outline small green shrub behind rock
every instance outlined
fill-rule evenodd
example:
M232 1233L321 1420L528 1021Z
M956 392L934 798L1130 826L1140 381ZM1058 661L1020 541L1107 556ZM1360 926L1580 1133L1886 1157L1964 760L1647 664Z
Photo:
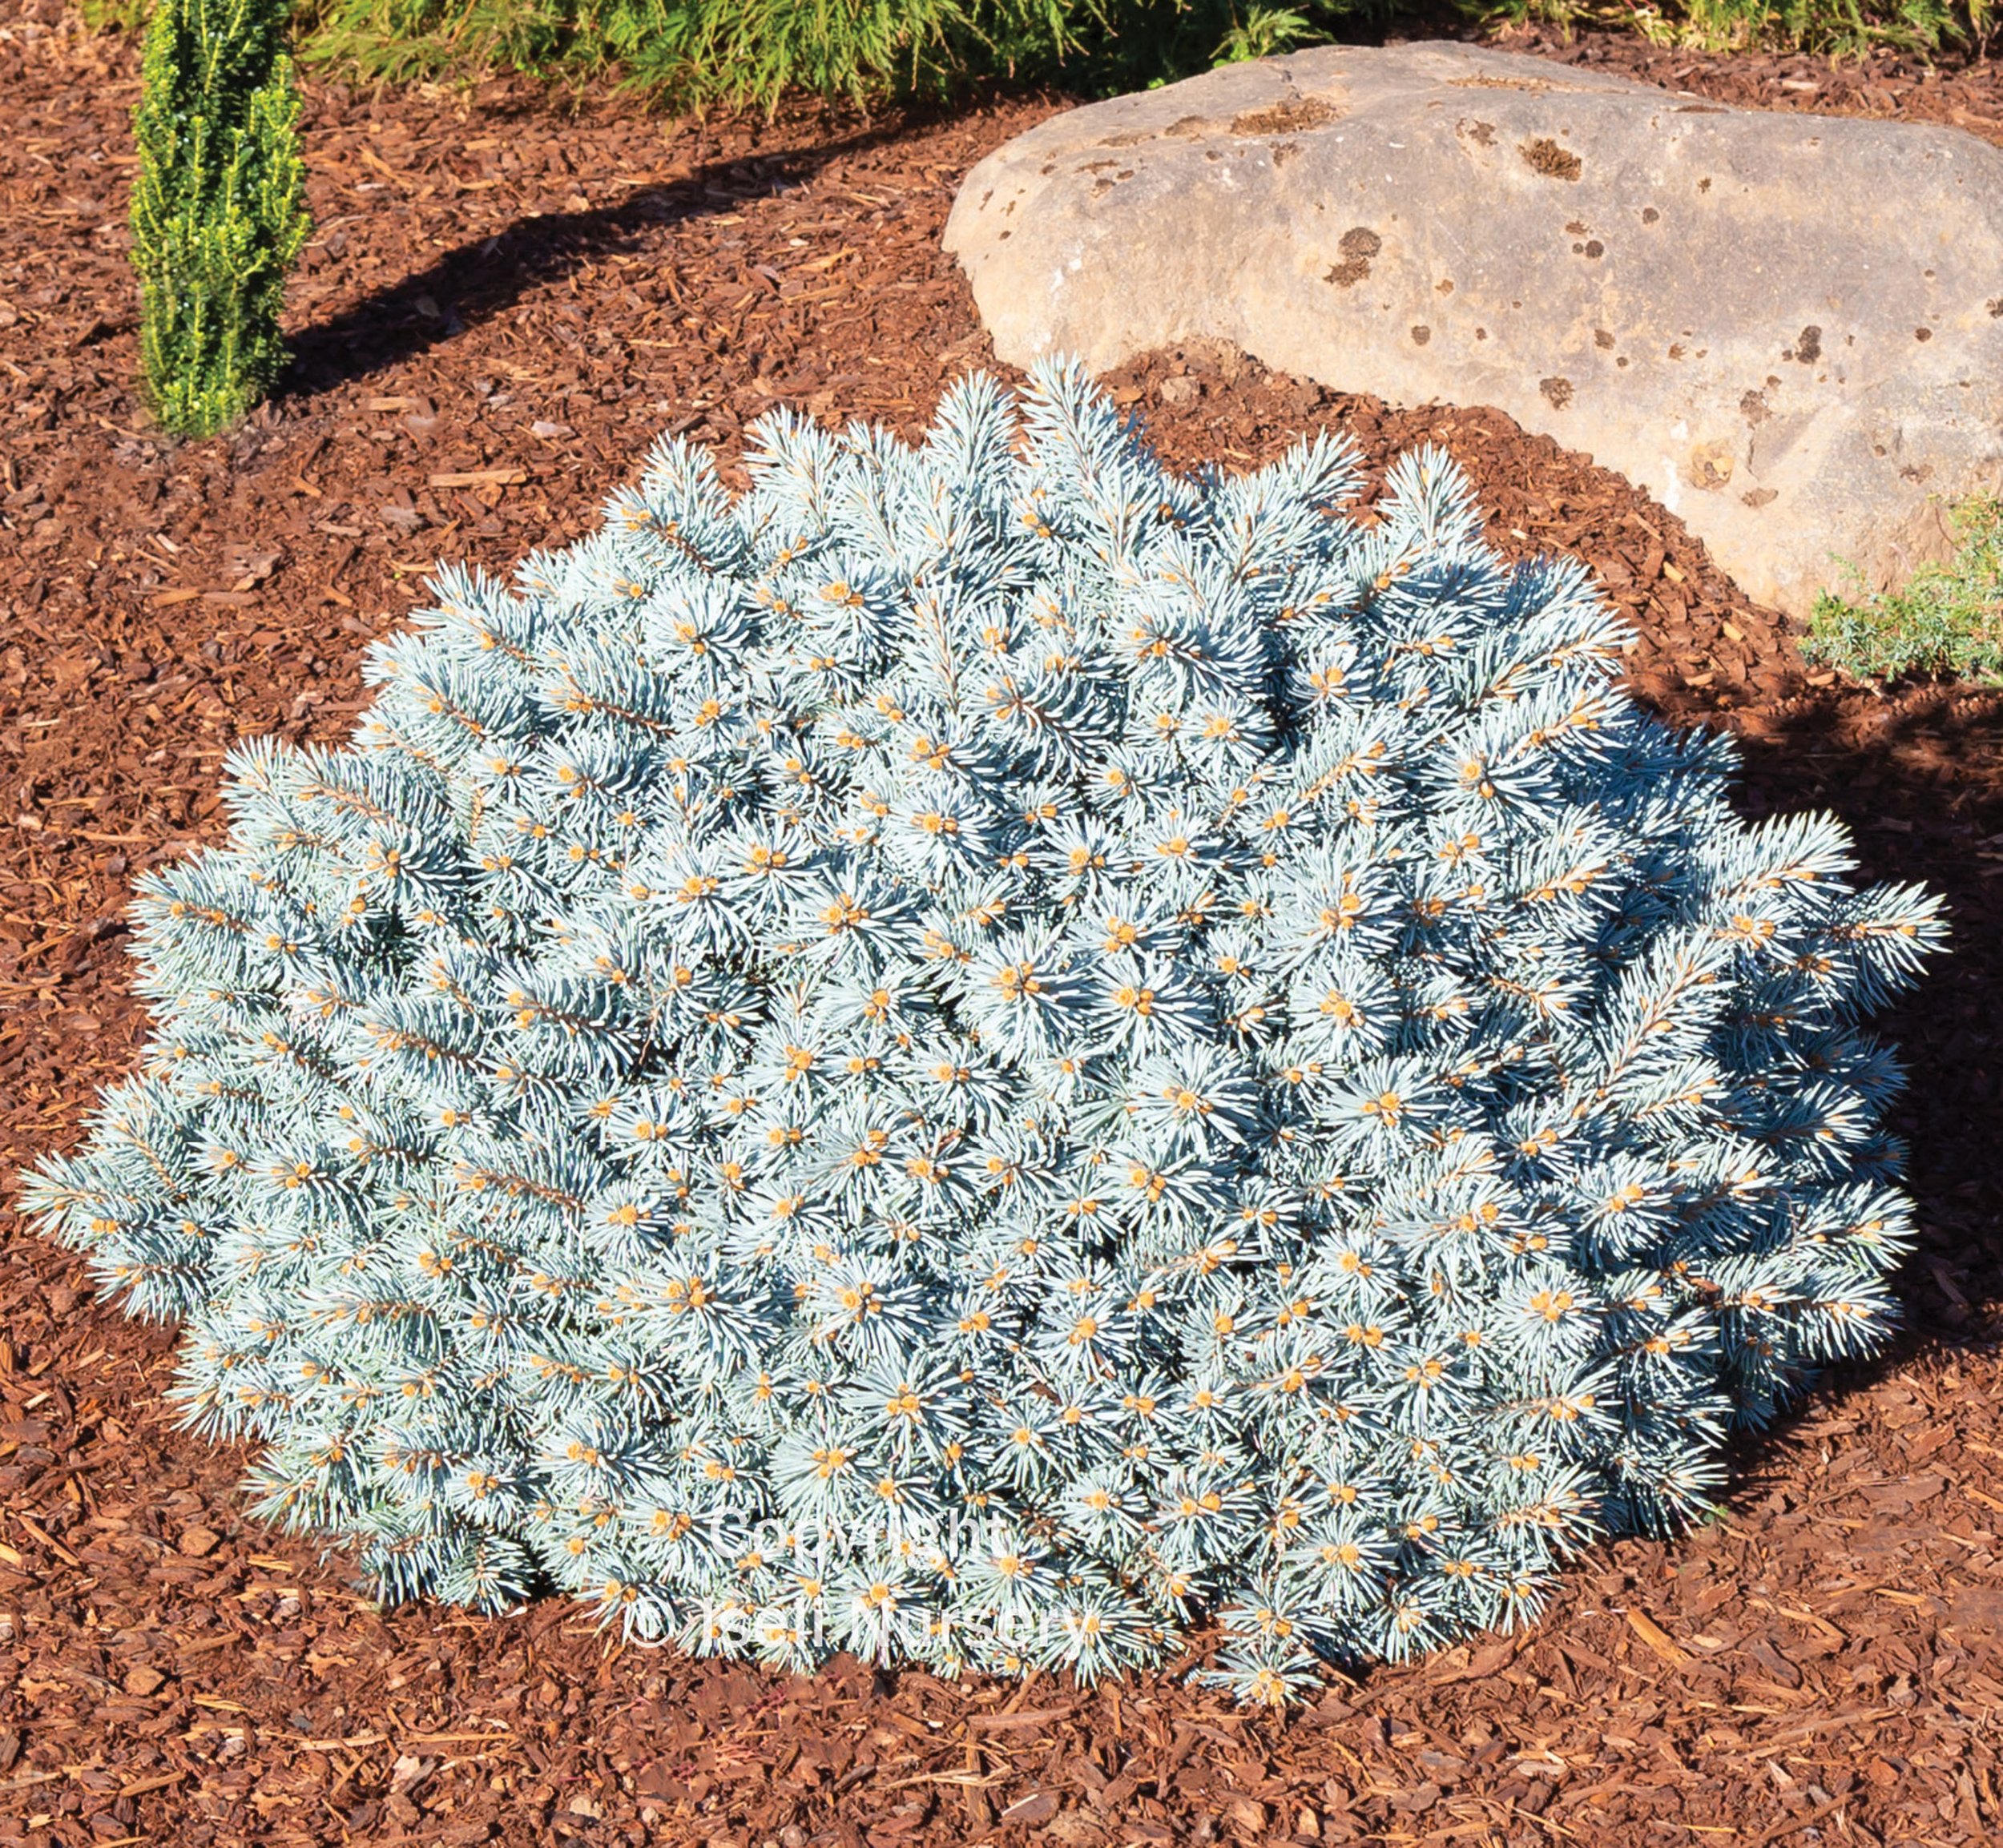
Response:
M1855 603L1827 591L1817 600L1803 652L1858 678L1894 678L1908 673L1949 674L1989 679L2003 677L2003 498L1980 495L1954 508L1952 516L1958 549L1953 560L1923 567L1897 592L1868 594Z
M280 328L285 278L308 232L297 127L299 102L285 40L289 10L282 0L159 0L147 29L143 66L143 95L134 119L140 161L132 199L133 259L142 287L141 351L144 388L161 426L176 433L203 437L228 427L260 401L276 380L288 356Z
M355 1538L381 1592L498 1606L557 1585L641 1637L802 1666L844 1647L873 1661L1092 1675L1165 1657L1200 1612L1222 1615L1230 1687L1274 1700L1329 1661L1405 1656L1534 1612L1566 1556L1601 1532L1670 1530L1707 1506L1727 1426L1766 1420L1819 1363L1880 1343L1909 1218L1881 1116L1897 1073L1863 1025L1940 940L1935 902L1915 889L1856 886L1844 832L1826 816L1743 823L1727 804L1728 743L1666 730L1617 686L1620 630L1575 563L1503 564L1442 453L1405 457L1371 520L1343 513L1360 479L1348 448L1320 437L1244 478L1172 476L1078 372L1049 370L1018 409L985 381L955 389L925 445L768 417L735 500L703 453L664 443L591 538L525 562L510 587L449 570L420 626L376 650L377 699L345 751L246 743L231 762L229 843L145 880L139 946L157 1033L76 1157L46 1162L28 1200L134 1312L187 1325L176 1391L195 1428L260 1443L260 1508L292 1528Z

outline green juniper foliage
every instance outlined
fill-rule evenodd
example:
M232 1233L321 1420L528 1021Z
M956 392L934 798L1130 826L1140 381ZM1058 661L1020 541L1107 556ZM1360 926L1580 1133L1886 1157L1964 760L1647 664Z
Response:
M1319 41L1337 18L1383 10L1379 0L1305 0L1299 10L1238 0L319 0L307 10L306 57L366 77L409 78L500 69L580 74L615 65L631 86L679 106L718 101L769 108L790 88L863 103L890 95L939 96L979 78L1000 75L1112 92L1187 75L1216 63Z
M285 276L308 234L292 65L284 47L288 10L282 0L159 0L146 38L143 96L134 118L140 160L131 214L143 300L142 361L146 389L160 424L177 433L206 437L230 425L260 401L280 375L287 356L279 328Z
M1559 1561L1599 1532L1669 1530L1708 1505L1727 1427L1767 1419L1816 1363L1878 1343L1909 1217L1881 1116L1897 1073L1860 1021L1907 984L1941 930L1922 892L1853 885L1846 835L1824 816L1743 823L1727 805L1731 746L1643 715L1615 683L1621 630L1575 562L1500 562L1457 469L1436 449L1400 462L1373 521L1342 514L1361 479L1351 450L1321 436L1247 477L1175 477L1077 370L1050 368L1018 408L985 380L954 389L924 446L769 416L734 500L705 453L664 442L591 538L522 564L511 587L448 570L419 628L377 645L375 702L344 751L247 743L232 759L230 844L147 877L139 942L159 1031L78 1158L46 1162L29 1202L138 1313L188 1324L176 1393L199 1430L261 1441L261 1512L293 1528L357 1537L381 1592L500 1607L553 1583L642 1637L801 1665L844 1647L874 1661L1093 1675L1164 1657L1199 1611L1222 1615L1226 1685L1278 1700L1328 1661L1402 1657L1536 1611Z
M679 106L721 99L769 106L788 83L831 97L873 99L887 94L938 95L994 76L1060 85L1072 93L1112 93L1187 76L1213 64L1324 41L1347 22L1394 18L1390 0L1303 0L1293 6L1246 0L302 0L296 10L302 58L368 79L473 75L496 69L575 75L615 65L631 83ZM1590 0L1457 0L1459 11L1485 23L1539 20L1637 30L1655 42L1722 49L1768 46L1853 55L1879 45L1922 51L1990 43L1997 29L1996 0L1671 0L1609 9ZM90 23L131 30L145 0L79 0Z

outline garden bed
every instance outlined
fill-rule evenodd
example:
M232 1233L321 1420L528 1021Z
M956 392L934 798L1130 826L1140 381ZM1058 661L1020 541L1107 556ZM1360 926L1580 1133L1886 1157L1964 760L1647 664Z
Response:
M1501 548L1584 556L1635 626L1634 685L1669 717L1741 736L1751 811L1832 807L1856 828L1869 876L1923 880L1949 896L1957 948L1891 1024L1914 1078L1904 1107L1923 1243L1902 1277L1910 1325L1889 1358L1835 1375L1779 1432L1738 1447L1727 1518L1671 1546L1627 1541L1592 1553L1537 1629L1344 1685L1289 1721L1239 1712L1159 1676L1095 1690L832 1671L800 1682L610 1645L563 1600L492 1621L428 1605L382 1615L357 1594L347 1565L247 1524L236 1485L244 1459L176 1432L162 1404L173 1341L92 1300L80 1265L6 1216L0 1309L0 1842L731 1842L1153 1841L1976 1842L2003 1831L1995 1733L2003 1695L2003 1398L1993 1311L2003 1298L2003 1098L1993 1037L2003 1010L2003 696L1974 690L1845 686L1803 662L1784 625L1737 594L1671 515L1617 477L1485 410L1388 411L1213 354L1162 354L1113 380L1173 459L1253 463L1317 425L1348 431L1377 464L1416 441L1444 441L1473 476ZM133 289L123 256L132 59L12 11L0 18L0 71L14 124L0 160L0 1149L8 1168L75 1140L96 1089L127 1070L140 1038L121 924L133 874L218 835L217 766L235 735L340 738L361 706L360 653L410 609L437 558L506 568L531 546L576 536L663 428L735 449L745 424L775 402L918 428L945 379L986 357L966 291L937 243L957 181L981 155L1059 105L1019 98L934 117L669 123L595 91L565 106L534 89L310 94L307 142L318 230L292 299L299 361L292 389L236 438L175 450L148 433L134 398ZM1659 52L1633 38L1530 42L1726 100L1949 120L2003 140L2003 76Z

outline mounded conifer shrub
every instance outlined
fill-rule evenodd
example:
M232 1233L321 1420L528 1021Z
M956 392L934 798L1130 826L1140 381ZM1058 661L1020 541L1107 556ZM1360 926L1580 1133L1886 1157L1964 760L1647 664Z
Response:
M498 1607L558 1585L643 1637L803 1665L843 1647L877 1661L1094 1674L1163 1658L1204 1612L1230 1633L1219 1673L1242 1695L1280 1699L1324 1660L1400 1657L1534 1612L1565 1556L1599 1533L1672 1529L1707 1507L1727 1427L1767 1419L1819 1363L1877 1343L1909 1220L1882 1113L1898 1074L1860 1021L1908 982L1941 932L1923 892L1854 884L1845 835L1824 816L1744 823L1729 807L1730 744L1654 721L1614 682L1621 631L1575 562L1505 565L1485 548L1465 481L1437 450L1399 462L1372 518L1344 513L1361 479L1351 452L1320 437L1255 476L1179 479L1077 372L1053 369L1015 406L982 380L952 391L925 446L768 417L737 499L702 452L665 443L589 540L525 562L511 588L448 570L433 610L373 653L377 698L344 751L245 743L230 762L230 842L144 881L139 944L158 1032L77 1158L46 1163L29 1201L135 1314L187 1324L176 1393L197 1429L259 1441L258 1508L289 1528L354 1538L381 1593Z

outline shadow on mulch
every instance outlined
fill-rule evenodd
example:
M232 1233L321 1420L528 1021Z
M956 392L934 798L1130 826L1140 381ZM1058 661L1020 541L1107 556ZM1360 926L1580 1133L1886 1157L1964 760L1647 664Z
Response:
M1859 880L1918 884L1945 898L1950 935L1946 953L1930 960L1916 990L1871 1025L1894 1051L1907 1080L1888 1125L1904 1141L1916 1236L1891 1282L1900 1319L1882 1351L1826 1368L1766 1428L1737 1431L1727 1443L1723 1507L1729 1520L1803 1513L1812 1504L1799 1487L1801 1449L1856 1428L1831 1414L1832 1403L1904 1398L1898 1382L1916 1371L1935 1375L2003 1347L2003 1049L1995 1027L2003 1014L2003 692L1937 684L1892 689L1876 707L1860 708L1854 690L1756 715L1735 727L1743 765L1735 806L1751 819L1820 809L1837 814L1852 832ZM1872 1429L1841 1439L1870 1449L1873 1466L1892 1477L1926 1467L1907 1452L1908 1431ZM1683 701L1658 696L1647 701L1675 723L1691 722Z
M461 244L413 275L361 300L292 338L292 360L276 396L282 399L310 396L391 370L510 308L536 288L598 257L631 247L648 235L804 187L828 164L895 142L923 127L923 119L914 115L840 135L810 147L710 162L671 182L641 183L615 204L526 216L500 232ZM753 266L752 284L778 292L777 272Z
M1996 1032L2003 1009L2003 691L1928 684L1892 690L1874 709L1850 695L1786 709L1740 734L1746 771L1740 807L1755 815L1823 807L1840 815L1853 832L1861 877L1920 884L1945 897L1950 932L1948 952L1930 963L1919 988L1876 1023L1907 1072L1907 1087L1891 1118L1909 1150L1907 1186L1916 1204L1918 1238L1896 1281L1907 1312L1900 1332L1878 1360L1837 1370L1843 1383L1895 1371L1932 1351L1994 1348L2003 1327L2003 1045Z

